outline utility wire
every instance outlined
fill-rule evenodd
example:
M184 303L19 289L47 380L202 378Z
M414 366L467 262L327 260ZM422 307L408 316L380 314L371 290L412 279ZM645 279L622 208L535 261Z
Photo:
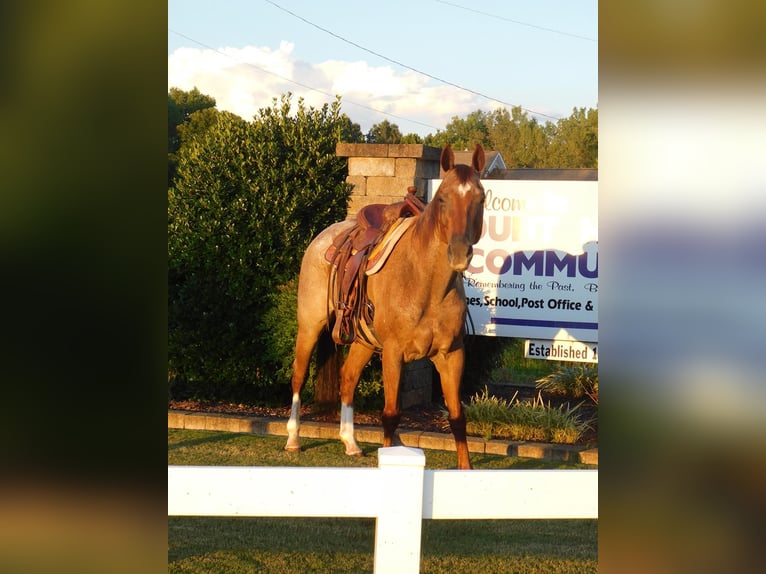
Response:
M461 9L504 21L545 31L593 42L597 42L597 40L593 38L545 27L516 20L470 8L457 4L443 0L436 0L437 2L457 8Z
M270 0L264 0L268 3L280 10L296 18L313 27L357 48L397 65L437 81L489 100L494 101L509 107L518 107L527 112L532 114L542 116L554 120L559 120L560 118L515 105L460 85L438 77L418 69L412 67L362 46L312 22Z
M253 68L259 71L276 77L282 80L321 94L334 99L337 95L325 91L291 79L248 62L241 61L233 56L213 47L205 44L178 31L168 28L168 31L175 34L200 46L226 57ZM438 131L440 128L420 121L400 116L359 103L349 99L344 99L344 103L346 102L368 110L394 118L398 120L410 122Z

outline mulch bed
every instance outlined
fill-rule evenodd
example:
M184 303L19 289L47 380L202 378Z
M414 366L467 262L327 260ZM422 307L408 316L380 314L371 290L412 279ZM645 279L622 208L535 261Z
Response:
M168 405L169 409L186 411L231 414L262 417L278 420L288 420L290 413L290 406L276 407L255 406L223 402L186 400L171 400ZM441 404L432 403L402 410L399 428L428 432L451 433L446 416L446 408ZM490 389L492 393L508 400L517 392L516 397L522 401L535 399L539 392L533 388L522 386L505 386L501 389L496 388ZM340 424L340 412L316 413L310 405L303 405L301 411L301 420L306 421L328 422ZM380 412L361 412L357 409L354 414L355 425L381 427ZM582 444L596 444L598 437L597 428L586 433L578 443ZM543 393L542 397L544 402L554 407L568 403L567 399L553 397ZM581 408L587 418L595 412L594 408L584 404Z
M216 402L185 400L185 401L169 401L169 409L202 412L244 415L287 420L290 415L290 406L278 407L266 407L220 402ZM449 424L444 415L446 409L433 403L429 405L423 405L402 411L402 416L399 427L414 430L421 430L427 432L450 432ZM303 405L301 409L301 421L311 421L340 423L340 412L322 413L314 412L311 406ZM364 413L357 410L354 414L355 425L376 426L381 426L380 413Z

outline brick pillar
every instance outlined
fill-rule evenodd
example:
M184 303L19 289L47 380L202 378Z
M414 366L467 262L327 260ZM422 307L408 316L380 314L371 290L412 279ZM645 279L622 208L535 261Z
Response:
M414 186L418 197L425 201L428 180L440 178L440 148L418 144L367 144L337 143L335 155L348 158L348 175L345 181L353 185L346 218L353 218L363 206L376 203L389 204L402 200L410 186ZM431 403L432 397L433 365L427 358L404 365L400 389L400 403L402 408Z
M418 144L364 144L338 143L336 147L336 155L348 158L348 175L345 182L352 184L353 188L346 217L351 218L365 205L377 203L389 204L401 200L407 192L408 187L415 186L417 190L416 195L424 201L428 179L440 178L439 160L441 149L435 147Z

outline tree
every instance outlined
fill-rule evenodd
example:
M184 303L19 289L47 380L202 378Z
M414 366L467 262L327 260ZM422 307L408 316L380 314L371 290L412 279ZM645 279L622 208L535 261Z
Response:
M341 139L340 141L348 143L365 143L365 137L361 130L360 125L351 121L344 113L340 118L341 128Z
M545 161L548 143L544 128L533 118L529 118L526 112L519 106L513 106L509 112L506 108L500 108L489 114L489 132L492 149L500 151L508 168L525 168L542 167Z
M456 150L471 150L478 143L487 149L491 149L491 144L489 136L489 131L488 115L481 111L481 109L471 113L463 119L454 116L443 131L439 130L435 135L426 137L426 144L444 148L448 143Z
M168 186L171 186L175 177L177 165L177 154L181 145L181 139L178 128L190 119L195 112L216 107L215 99L200 92L196 87L187 92L175 87L169 90L168 95Z
M416 133L408 133L402 137L401 142L403 144L424 144L424 139Z
M542 125L519 106L515 106L510 109L500 108L490 112L474 111L464 118L453 117L444 130L439 130L434 134L429 134L421 141L427 145L442 147L449 143L456 149L472 149L478 142L487 149L500 151L508 168L592 168L598 166L598 109L575 108L571 116L554 123L547 121Z
M508 109L504 108L500 108L490 113L490 133L491 149L499 151L503 157L505 163L508 168L519 167L518 160L517 150L521 138L518 123L514 121Z
M366 138L366 143L374 143L397 144L402 142L402 135L397 125L391 123L387 120L384 120L378 124L374 124L368 132Z
M290 93L285 95L270 108L261 109L251 123L226 112L213 115L214 123L181 146L175 187L169 190L168 222L168 288L169 364L175 387L211 398L257 401L281 400L289 388L283 375L292 358L271 351L274 341L266 319L275 300L274 293L297 276L301 257L310 240L323 228L345 216L350 187L345 181L346 159L335 156L335 147L349 123L340 113L340 99L319 109L307 108L301 98L293 115Z
M229 112L223 112L213 108L205 108L194 112L189 115L188 119L177 127L177 131L179 143L179 148L194 139L204 136L205 132L217 123L219 114L227 114L234 115Z
M573 168L594 168L598 166L598 109L574 108L571 115L558 121L556 125L555 134L550 145L548 161L548 167Z

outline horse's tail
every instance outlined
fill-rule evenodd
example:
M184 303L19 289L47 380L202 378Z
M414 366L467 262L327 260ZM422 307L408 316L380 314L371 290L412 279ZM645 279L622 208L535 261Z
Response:
M314 393L314 402L316 410L320 412L331 412L336 410L339 398L341 357L340 348L333 340L329 329L324 329L319 337L316 354L317 370Z

